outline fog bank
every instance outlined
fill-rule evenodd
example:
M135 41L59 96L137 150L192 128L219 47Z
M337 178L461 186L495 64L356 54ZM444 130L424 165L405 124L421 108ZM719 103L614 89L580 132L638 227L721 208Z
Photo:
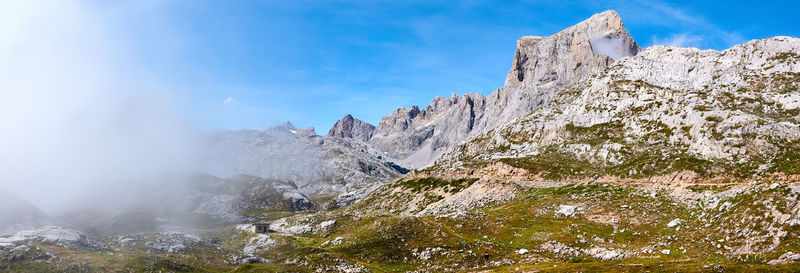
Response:
M168 84L148 74L146 67L137 61L135 51L122 45L129 37L122 37L105 11L94 10L76 1L56 1L35 0L6 2L0 10L0 75L4 75L0 84L0 188L29 200L45 212L56 213L86 205L102 206L117 195L129 195L128 189L138 189L150 177L166 173L192 170L194 134L181 118L188 115L181 110L180 95L170 90Z

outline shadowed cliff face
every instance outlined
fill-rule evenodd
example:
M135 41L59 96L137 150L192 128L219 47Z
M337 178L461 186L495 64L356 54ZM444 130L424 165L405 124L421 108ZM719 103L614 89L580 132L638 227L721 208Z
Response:
M532 36L519 39L513 61L504 86L487 96L476 94L435 98L424 110L419 110L416 106L398 109L381 120L368 142L402 164L415 168L430 166L446 149L528 113L550 101L555 92L566 85L603 70L617 58L636 55L640 48L633 40L625 28L618 14L613 11L606 11L551 36L541 37Z

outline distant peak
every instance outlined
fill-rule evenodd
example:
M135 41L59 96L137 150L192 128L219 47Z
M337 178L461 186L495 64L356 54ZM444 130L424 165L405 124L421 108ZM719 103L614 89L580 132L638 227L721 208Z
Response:
M354 118L351 114L347 114L341 119L337 121L329 131L328 136L332 137L345 138L350 138L359 139L363 141L367 141L372 135L375 129L375 126L361 120Z
M614 10L606 10L606 11L599 13L596 14L589 18L600 17L604 17L615 18L621 22L621 20L619 14Z
M287 121L283 123L275 127L285 128L288 129L293 129L297 128L289 121Z
M289 132L298 136L311 137L316 136L316 133L313 127L299 128L295 127L291 122L287 121L283 123L269 128L267 131L280 131Z
M624 25L622 20L620 16L616 11L612 10L608 10L601 13L597 13L586 19L578 24L592 24L610 30L624 30Z

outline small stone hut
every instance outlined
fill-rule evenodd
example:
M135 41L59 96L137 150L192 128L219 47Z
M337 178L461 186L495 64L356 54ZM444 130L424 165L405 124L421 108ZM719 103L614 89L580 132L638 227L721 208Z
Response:
M252 224L252 230L250 230L254 233L265 233L269 232L269 223L256 223Z

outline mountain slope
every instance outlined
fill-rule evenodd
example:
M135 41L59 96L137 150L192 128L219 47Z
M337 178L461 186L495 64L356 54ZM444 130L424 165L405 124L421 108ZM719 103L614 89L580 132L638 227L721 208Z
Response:
M17 196L0 190L0 235L10 234L21 230L33 228L54 222L43 212L28 201Z
M649 48L633 57L623 58L603 72L575 83L556 93L551 103L541 107L528 116L497 128L449 151L438 163L439 170L484 170L472 173L476 175L505 177L512 174L521 179L542 175L550 179L574 176L609 175L623 177L647 177L688 170L699 176L729 175L743 177L781 172L792 174L800 172L800 159L798 155L800 132L800 39L789 37L775 37L770 39L756 40L721 51L659 46Z

